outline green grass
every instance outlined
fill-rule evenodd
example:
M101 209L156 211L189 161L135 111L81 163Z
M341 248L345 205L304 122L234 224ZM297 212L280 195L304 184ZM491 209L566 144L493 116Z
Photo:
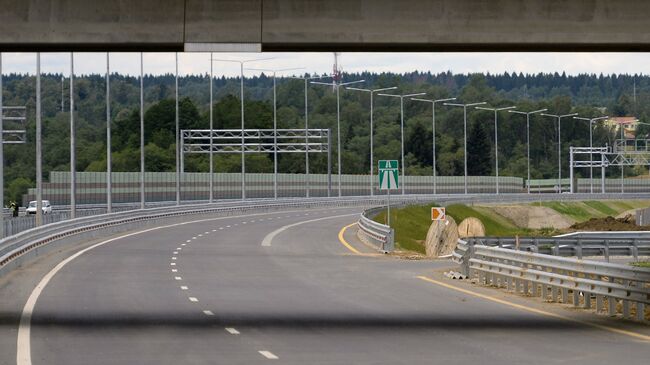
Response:
M395 243L397 248L404 250L412 251L424 254L425 252L424 241L431 223L431 207L438 205L433 204L425 206L410 206L397 209L391 208L391 226L395 231ZM384 224L386 220L386 213L384 210L374 218L375 221Z
M572 218L578 222L583 222L595 216L584 204L573 202L569 203L567 202L541 202L542 206L548 207L558 212L559 213Z
M646 268L650 268L650 262L635 262L630 264L633 265L631 266Z
M578 222L582 222L594 218L600 218L608 216L616 216L626 211L638 208L648 207L650 202L642 200L641 201L631 200L622 201L618 200L605 200L601 201L566 202L542 202L541 204L554 210L561 214L572 218Z
M425 254L424 240L431 224L430 212L432 206L438 206L434 203L429 205L410 206L391 209L391 225L395 230L395 242L398 249ZM472 207L461 204L454 204L447 207L447 215L453 217L457 224L469 217L478 218L484 224L487 236L549 236L561 233L551 228L534 229L520 228L507 218L494 213L490 207ZM609 215L615 216L624 211L640 207L646 207L650 205L649 201L606 201L564 202L541 202L542 205L550 208L579 222L585 221L593 217L603 217ZM386 214L384 210L373 219L378 222L385 224Z
M391 209L391 225L395 232L395 242L397 249L412 251L425 254L424 240L431 224L431 206L439 206L435 204L429 205L408 206L403 208ZM447 206L447 215L452 216L457 223L468 217L475 217L481 220L486 228L486 234L490 236L503 236L528 235L536 231L518 228L511 222L505 218L491 213L490 208L478 207L470 207L459 204ZM384 210L373 219L380 223L385 224L386 220L386 213Z
M604 202L600 201L585 201L584 204L598 211L606 216L615 216L619 214L620 212L619 210L615 209L608 205Z

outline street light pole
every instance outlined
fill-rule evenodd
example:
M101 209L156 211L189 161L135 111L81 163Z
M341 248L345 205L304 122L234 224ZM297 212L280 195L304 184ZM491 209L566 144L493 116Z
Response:
M437 194L437 184L436 179L437 181L436 160L436 144L435 133L436 129L435 114L435 104L439 102L444 102L456 100L456 98L450 98L433 100L414 98L410 98L412 100L431 103L432 107L432 162L433 190L433 194Z
M75 132L74 109L74 54L72 51L70 54L70 171L71 175L70 182L70 218L74 219L76 215L76 150L75 141L76 137Z
M336 89L337 107L337 158L338 180L338 195L340 198L342 194L341 181L341 150L340 127L340 87L352 84L361 83L366 81L364 80L360 80L349 82L344 83L336 82L336 80L331 83L326 83L311 81L312 84L316 84L330 86L334 87Z
M140 69L141 73L140 78L140 208L145 209L145 162L144 139L144 95L143 88L144 90L143 81L144 74L143 69L143 54L141 51L140 56Z
M530 170L530 115L547 111L547 109L542 109L529 112L525 112L510 110L507 112L519 114L526 115L526 120L527 142L527 184L526 182L527 188L527 193L530 194L530 177L531 179Z
M210 64L210 80L209 89L210 99L209 112L210 142L209 165L210 163L209 172L209 203L213 203L214 199L214 187L213 152L213 64L212 60L213 54L211 51L210 56L211 59ZM181 150L181 155L183 152Z
M517 106L509 106L511 107L493 108L479 107L475 107L475 109L491 111L495 112L494 113L494 124L495 136L494 134L495 142L495 154L496 186L496 194L500 194L499 185L499 175L498 152L498 112L508 110L515 109Z
M236 60L216 59L212 58L211 61L227 62L240 63L240 91L241 107L240 111L241 119L241 199L245 201L246 197L245 166L245 127L244 104L244 64L250 62L266 60L269 60L273 58L263 58L247 60Z
M180 145L180 140L179 136L180 132L179 119L179 90L178 67L178 54L176 51L175 56L175 141L176 179L176 205L180 205L181 196L180 192L181 188L180 183L181 178L180 161L180 152L181 154L179 143Z
M574 115L573 119L587 121L589 125L590 152L589 154L590 158L590 193L593 194L593 167L592 165L593 161L592 159L593 151L590 150L593 148L593 139L592 126L595 122L609 118L608 116L593 118L575 117Z
M374 196L374 147L373 143L374 131L374 99L373 97L376 92L378 92L396 89L398 88L395 86L393 87L384 88L376 89L369 89L348 87L345 89L364 92L368 92L370 96L370 173L369 182L370 192L370 196Z
M41 226L43 222L42 219L42 126L41 103L41 70L40 72L41 55L39 51L36 55L36 200L37 204L36 209L36 215L35 222L36 226Z
M331 77L329 74L324 76L317 76L297 77L293 76L289 78L304 80L304 100L305 134L305 194L307 198L310 197L310 184L309 161L309 147L308 124L308 87L310 80L326 78ZM328 186L328 197L331 189Z
M445 103L442 105L451 106L462 107L464 114L464 194L468 194L468 180L467 147L467 107L482 105L486 104L486 102L479 102L475 103L466 104L450 103Z
M276 83L276 78L277 72L289 71L294 70L303 69L301 68L272 69L265 69L249 68L246 70L251 70L271 72L273 75L273 127L274 149L274 199L277 199L278 195L278 175L277 152L277 106Z
M400 99L400 119L401 141L401 156L402 174L402 178L401 191L404 196L406 189L406 185L405 172L406 168L405 164L404 141L404 114L403 101L405 97L412 98L410 97L426 95L426 93L417 93L400 95L394 94L381 94L380 92L379 96L396 97Z
M107 213L111 213L112 209L112 171L111 140L111 133L110 88L110 57L108 51L106 54L106 122L107 124L106 129L107 145L106 149L107 159L106 194L107 204Z
M562 115L555 115L543 113L539 115L555 118L557 119L558 131L558 193L562 193L562 179L561 158L561 119L565 117L570 117L577 116L579 113L574 113Z

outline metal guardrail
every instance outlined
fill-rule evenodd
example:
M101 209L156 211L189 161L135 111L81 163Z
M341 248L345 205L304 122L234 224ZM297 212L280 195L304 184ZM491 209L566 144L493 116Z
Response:
M607 262L611 256L632 256L636 260L640 256L650 256L650 238L619 237L608 235L603 233L602 235L592 235L588 237L574 236L530 238L492 237L483 237L467 238L466 242L471 245L480 245L520 250L556 256L575 256L580 259L591 256L603 256Z
M50 224L30 229L0 240L0 270L23 255L47 244L60 239L82 233L103 230L123 230L158 220L199 214L219 215L224 216L241 214L245 212L264 212L282 209L342 206L357 206L366 204L367 200L341 199L316 199L299 201L295 200L280 200L272 202L257 202L253 201L185 206L164 207L113 213L73 219Z
M634 305L636 309L635 317L639 320L644 320L645 305L650 303L650 269L633 267L624 265L555 256L536 252L535 248L540 246L522 244L519 249L507 248L507 245L497 246L490 246L479 243L475 240L459 240L456 248L452 255L452 259L461 266L461 273L471 278L478 278L479 283L502 287L525 295L538 296L554 302L571 303L577 307L581 305L585 308L592 308L592 296L596 298L596 312L604 312L606 307L609 315L616 315L619 310L626 319L631 317L630 304ZM625 252L634 252L633 246L629 246ZM601 241L600 248L609 246L605 242ZM610 245L610 250L615 249Z
M358 221L358 226L357 235L360 240L368 244L370 244L376 247L380 250L386 253L394 251L394 230L388 226L374 221L372 218L385 208L381 207L377 207L366 210L362 212Z

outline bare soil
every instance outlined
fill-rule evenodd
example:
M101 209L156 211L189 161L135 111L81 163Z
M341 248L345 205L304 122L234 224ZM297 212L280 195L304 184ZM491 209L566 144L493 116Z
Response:
M569 229L577 231L581 230L592 231L646 231L650 230L650 226L638 226L634 223L634 219L630 214L622 218L615 218L610 216L603 218L592 218L587 221L573 224Z

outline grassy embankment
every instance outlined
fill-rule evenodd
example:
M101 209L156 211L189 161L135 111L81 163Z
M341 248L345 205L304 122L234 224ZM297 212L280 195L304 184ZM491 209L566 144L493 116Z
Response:
M431 206L438 206L434 203L429 205L409 206L402 208L391 209L391 225L395 230L395 241L397 249L425 253L424 241L431 223L430 216ZM451 216L458 223L469 217L475 217L481 220L485 227L487 236L548 236L562 233L552 228L540 229L531 229L518 227L513 222L506 218L494 213L490 207L470 206L459 204L454 204L447 207L447 215ZM582 222L594 217L614 216L631 209L650 206L650 202L646 201L585 201L583 202L542 202L541 204L577 221ZM386 223L386 211L379 213L374 220L381 223ZM536 205L540 203L532 203Z
M395 242L398 249L425 253L424 241L429 228L431 224L431 206L438 206L434 203L429 205L408 206L403 208L391 209L391 225L395 231ZM447 215L453 217L458 224L467 217L476 217L482 221L486 229L487 236L500 236L531 235L538 231L534 230L524 229L517 227L507 219L491 212L490 208L484 207L471 207L460 204L455 204L447 207ZM386 220L386 212L383 211L373 219L376 221L385 224Z
M603 218L609 216L616 216L626 211L650 206L650 202L643 200L636 201L605 200L601 201L562 202L542 202L541 205L552 209L563 215L571 218L578 222L583 222L593 218ZM539 205L539 203L534 203L531 205Z

